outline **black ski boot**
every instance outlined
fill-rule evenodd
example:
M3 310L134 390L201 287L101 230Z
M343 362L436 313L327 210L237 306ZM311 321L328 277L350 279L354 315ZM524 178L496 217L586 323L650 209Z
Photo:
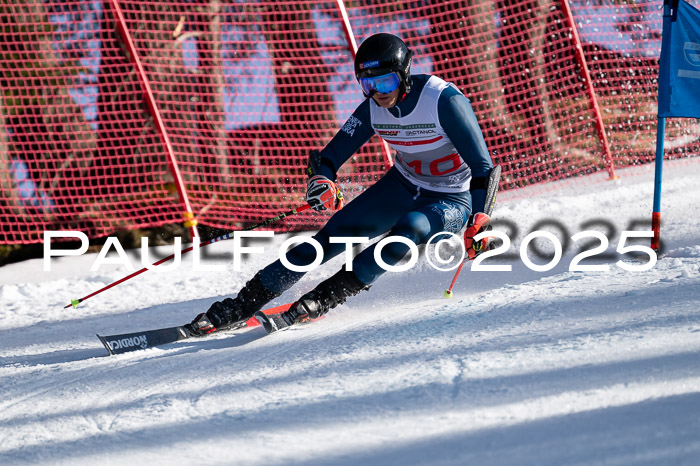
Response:
M241 290L235 298L229 298L213 303L207 312L198 315L191 323L184 326L192 335L199 336L205 335L215 331L235 327L237 323L245 322L270 301L281 294L270 291L263 285L258 272Z
M255 316L265 329L269 333L288 327L296 323L317 319L336 306L345 302L348 297L353 296L371 287L359 281L353 272L342 269L333 276L317 285L315 289L305 294L285 312L275 316L267 316L261 312L256 312Z

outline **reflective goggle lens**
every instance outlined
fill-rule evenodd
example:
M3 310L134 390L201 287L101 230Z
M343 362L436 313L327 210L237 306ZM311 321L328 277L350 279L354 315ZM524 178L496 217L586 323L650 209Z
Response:
M400 78L396 72L391 73L375 77L364 78L360 78L360 84L365 94L370 95L374 92L377 92L382 94L386 94L390 93L399 87L400 83Z

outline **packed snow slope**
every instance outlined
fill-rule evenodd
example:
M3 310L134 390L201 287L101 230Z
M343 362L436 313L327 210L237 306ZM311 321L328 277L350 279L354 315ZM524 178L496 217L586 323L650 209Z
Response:
M509 272L463 271L451 300L441 297L454 273L436 271L422 258L410 271L386 274L369 290L330 312L323 320L266 337L260 328L197 339L118 356L109 356L94 334L112 334L186 323L216 300L232 294L263 265L275 259L284 236L256 243L265 253L249 255L241 272L234 272L229 242L213 244L203 265L223 270L198 272L186 256L179 267L162 273L150 271L86 301L76 309L62 309L72 298L82 297L128 274L124 265L105 265L90 273L96 254L51 260L51 272L44 272L42 259L0 268L0 464L101 465L142 464L300 464L304 465L579 464L700 464L700 162L693 160L666 164L663 197L663 256L649 271L624 271L616 261L639 267L650 259L616 252L622 231L648 229L653 188L652 166L620 171L617 183L590 176L556 188L502 193L494 216L513 242L508 258L487 259L484 264L513 265ZM568 244L557 267L542 273L527 268L517 253L524 236L534 230L547 230L562 240L592 228L609 238L608 252L582 264L608 265L608 271L568 271L573 258L590 238ZM291 301L342 266L341 257L313 271L272 305ZM545 239L534 245L549 257L528 256L539 265L547 263L554 248ZM173 249L151 250L151 261Z

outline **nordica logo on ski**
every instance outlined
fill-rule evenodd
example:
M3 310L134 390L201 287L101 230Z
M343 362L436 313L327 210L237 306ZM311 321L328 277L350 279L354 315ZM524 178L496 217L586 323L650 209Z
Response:
M148 341L146 335L140 335L138 336L108 341L108 343L113 350L117 350L126 348L137 347L144 349L148 347Z

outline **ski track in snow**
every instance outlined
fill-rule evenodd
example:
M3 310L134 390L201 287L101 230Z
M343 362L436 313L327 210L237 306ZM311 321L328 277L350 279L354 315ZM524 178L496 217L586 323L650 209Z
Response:
M228 241L211 245L225 271L197 273L185 256L182 267L164 273L148 272L86 301L76 309L62 309L69 300L92 292L130 273L120 264L89 271L96 254L53 260L51 273L42 271L42 259L0 267L0 464L107 465L134 462L152 464L450 465L455 464L700 464L700 182L700 164L696 159L666 163L662 210L664 255L649 272L627 272L614 264L622 257L614 253L620 233L635 221L649 221L652 191L652 166L620 171L618 182L584 178L555 189L551 187L502 193L494 218L513 222L521 230L513 240L512 252L539 221L550 220L543 228L561 236L552 219L573 235L594 219L610 239L606 272L570 272L567 267L578 250L568 247L560 264L549 272L532 272L517 258L487 263L513 264L512 272L463 272L451 301L441 298L453 272L437 272L422 260L409 272L385 275L372 289L350 300L318 322L267 337L259 328L110 357L95 336L182 324L220 298L234 293L257 269L275 258L283 235L265 243L266 253L247 257L244 272L233 273ZM341 257L307 274L306 278L271 305L292 301L342 265ZM158 247L156 253L169 254L172 249ZM551 251L545 240L539 249Z

